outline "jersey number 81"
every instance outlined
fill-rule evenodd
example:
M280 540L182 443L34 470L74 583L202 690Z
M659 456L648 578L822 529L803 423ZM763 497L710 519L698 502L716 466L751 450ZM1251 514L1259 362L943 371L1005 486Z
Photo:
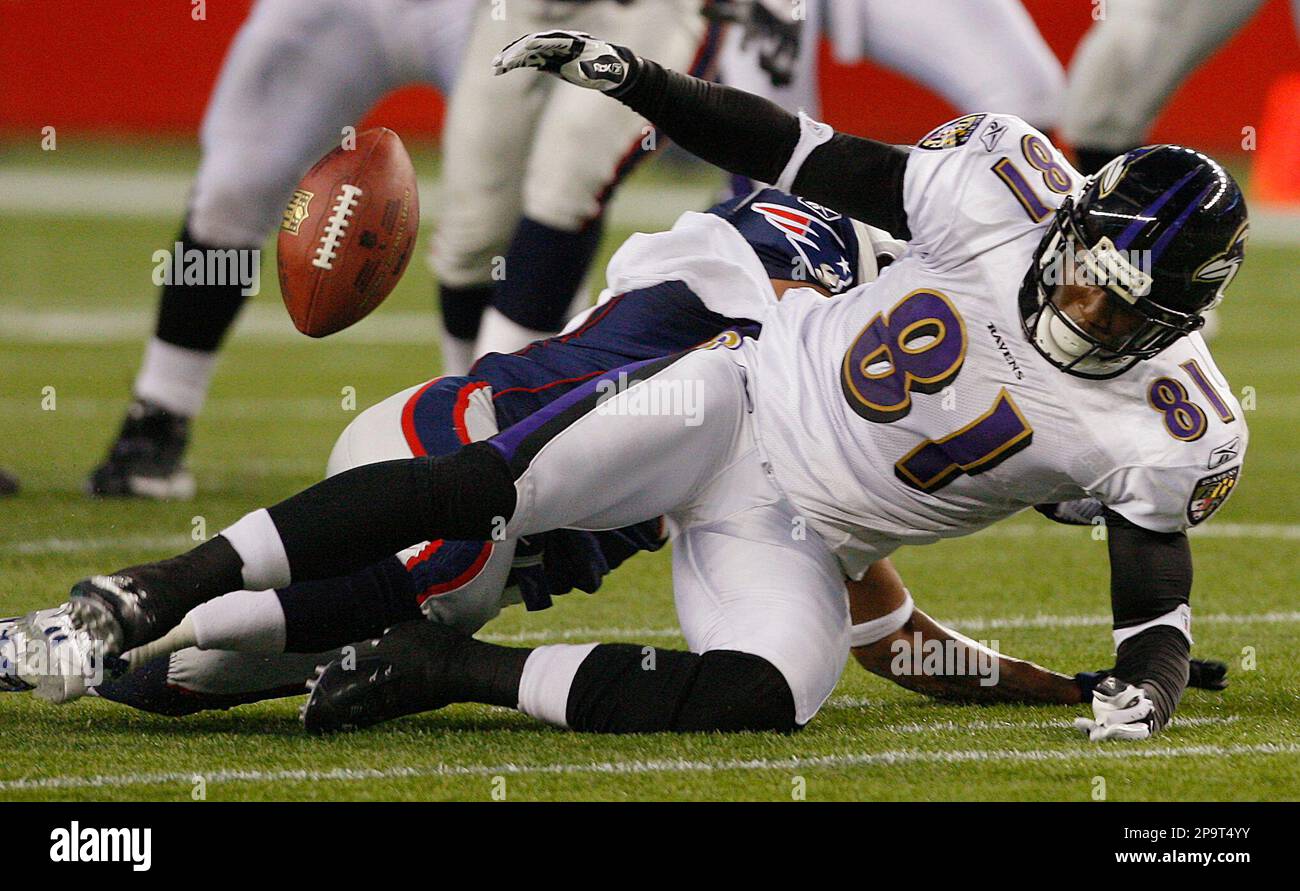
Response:
M912 393L935 394L953 382L961 371L966 354L967 338L964 321L948 298L936 290L919 289L905 296L887 312L877 315L866 325L845 354L841 371L842 392L853 411L872 423L890 423L906 417L912 409ZM985 472L1031 444L1033 430L1004 387L990 409L968 424L939 439L925 439L894 464L895 475L908 486L924 492L936 492L961 474L974 475Z

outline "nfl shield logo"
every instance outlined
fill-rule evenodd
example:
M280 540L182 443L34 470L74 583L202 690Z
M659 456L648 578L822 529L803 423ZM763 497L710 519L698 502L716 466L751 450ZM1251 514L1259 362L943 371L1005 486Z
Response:
M281 228L297 236L301 225L309 215L309 204L315 194L304 190L296 189L284 211Z

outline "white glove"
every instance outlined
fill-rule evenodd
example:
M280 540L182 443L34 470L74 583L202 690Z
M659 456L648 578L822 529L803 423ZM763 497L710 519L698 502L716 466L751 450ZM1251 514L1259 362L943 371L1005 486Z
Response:
M504 48L492 61L495 74L500 75L517 68L533 68L551 73L572 84L586 88L607 91L622 85L633 70L636 56L627 48L614 45L579 31L554 30L525 35Z
M1139 740L1148 738L1152 731L1151 723L1154 705L1143 689L1110 676L1102 680L1094 689L1092 706L1094 719L1076 718L1073 724L1093 741L1099 741L1111 739Z

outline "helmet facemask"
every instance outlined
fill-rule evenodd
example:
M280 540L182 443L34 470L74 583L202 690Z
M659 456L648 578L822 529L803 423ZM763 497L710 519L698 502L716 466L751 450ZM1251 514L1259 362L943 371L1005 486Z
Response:
M1147 265L1116 250L1109 238L1103 237L1091 244L1076 223L1073 198L1066 199L1041 242L1021 291L1021 311L1027 337L1050 363L1072 375L1096 379L1114 378L1145 359L1153 357L1180 338L1204 326L1201 314L1183 313L1157 304L1150 299L1153 282Z

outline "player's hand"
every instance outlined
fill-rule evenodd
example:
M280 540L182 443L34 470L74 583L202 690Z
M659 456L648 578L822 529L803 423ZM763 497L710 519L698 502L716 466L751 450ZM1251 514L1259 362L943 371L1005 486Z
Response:
M1099 741L1112 739L1137 740L1145 739L1151 736L1154 705L1142 688L1129 684L1111 675L1098 683L1093 693L1093 718L1075 718L1075 726L1093 741Z
M1104 510L1104 506L1096 498L1087 497L1080 499L1063 502L1035 505L1034 509L1051 520L1067 525L1092 526Z
M1217 691L1224 690L1228 685L1227 675L1229 667L1222 661L1190 659L1188 687Z
M611 44L583 32L556 30L525 35L504 48L492 61L497 76L518 68L533 68L553 74L572 84L590 89L608 91L623 85L634 73L638 64L635 55L627 48Z

